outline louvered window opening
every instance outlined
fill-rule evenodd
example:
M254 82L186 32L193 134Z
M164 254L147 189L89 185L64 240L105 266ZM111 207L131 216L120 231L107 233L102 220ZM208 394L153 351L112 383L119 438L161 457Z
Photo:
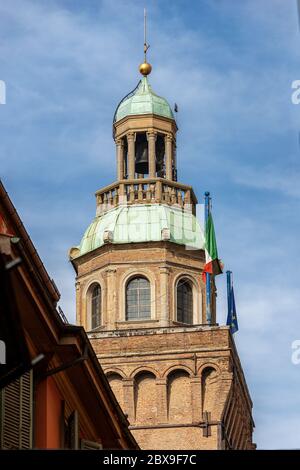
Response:
M65 418L64 427L64 448L67 449L73 449L77 450L79 447L79 420L78 411L74 410L66 420Z
M99 450L103 449L103 445L97 442L81 439L80 446L81 450Z
M0 431L1 449L32 449L33 411L33 375L31 370L22 376L5 387L0 393L1 400L0 413Z
M128 283L126 291L126 320L142 320L151 318L151 306L150 283L146 278L138 277L133 279Z

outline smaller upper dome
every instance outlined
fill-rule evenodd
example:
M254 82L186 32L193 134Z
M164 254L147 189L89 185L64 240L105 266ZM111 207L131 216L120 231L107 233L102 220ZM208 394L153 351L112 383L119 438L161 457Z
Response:
M146 76L144 76L139 83L136 89L122 100L115 113L114 122L116 122L127 116L136 115L153 114L169 118L174 120L174 116L170 106L166 100L154 93L150 85Z

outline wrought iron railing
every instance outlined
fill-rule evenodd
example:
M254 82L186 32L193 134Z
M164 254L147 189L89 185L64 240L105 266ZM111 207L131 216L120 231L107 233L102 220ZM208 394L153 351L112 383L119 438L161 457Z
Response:
M69 323L63 311L59 305L57 308L57 312L58 311L60 317L65 324L69 324Z

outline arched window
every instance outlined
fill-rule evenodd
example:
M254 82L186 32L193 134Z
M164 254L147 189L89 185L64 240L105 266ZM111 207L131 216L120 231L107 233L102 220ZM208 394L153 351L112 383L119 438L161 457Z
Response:
M133 320L137 319L140 320L147 319L151 318L151 312L150 289L150 283L146 278L142 277L135 277L128 282L126 289L126 320Z
M95 284L92 288L91 293L91 328L94 329L101 325L101 288L99 284Z
M183 279L179 281L177 288L177 321L188 324L193 324L193 295L191 283L187 279Z

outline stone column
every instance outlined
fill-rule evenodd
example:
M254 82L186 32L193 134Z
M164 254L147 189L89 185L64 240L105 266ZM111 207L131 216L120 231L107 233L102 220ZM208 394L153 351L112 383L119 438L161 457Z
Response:
M134 380L132 379L127 379L127 378L122 381L123 385L124 399L124 409L123 411L128 414L128 419L131 425L134 424L135 419L134 400Z
M160 322L160 326L168 326L170 322L169 301L169 291L168 287L169 277L169 268L165 267L160 267L160 291L161 309Z
M123 139L118 139L116 142L117 162L117 178L119 181L123 179L124 179L124 143Z
M177 180L177 163L176 146L176 140L174 139L172 147L172 165L174 168L175 175L174 180L178 181Z
M148 133L147 131L148 147L149 168L149 178L154 178L156 175L156 158L155 145L157 134L156 132L150 131Z
M157 424L166 424L168 421L168 413L167 406L168 408L167 397L167 380L165 377L164 379L158 378L157 380L156 378L156 382L157 410Z
M117 320L116 299L116 282L115 277L116 269L108 268L106 271L106 313L106 325L108 330L112 330L115 329L115 325Z
M128 167L128 179L134 179L135 177L135 133L130 131L127 135L128 149L128 163L127 161Z
M173 180L172 170L173 152L172 137L170 134L166 134L168 135L165 135L165 156L166 160L165 164L166 170L166 178L170 180Z

